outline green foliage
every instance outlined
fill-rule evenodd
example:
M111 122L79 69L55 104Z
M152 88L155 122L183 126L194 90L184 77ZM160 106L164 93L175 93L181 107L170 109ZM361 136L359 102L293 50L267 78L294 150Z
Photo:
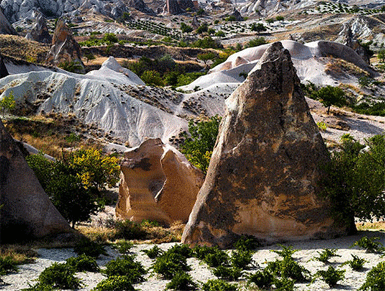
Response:
M31 287L31 284L29 288L22 289L22 291L51 291L58 290L50 285L45 284L41 284L39 283L32 286Z
M250 40L246 45L246 47L250 48L251 47L255 47L265 44L267 44L267 42L264 37L257 37L257 38Z
M227 253L221 250L217 247L208 247L204 246L202 247L198 247L194 248L195 253L197 258L201 259L204 262L210 267L227 266L229 265L229 257Z
M247 269L247 268L252 262L252 252L250 251L243 251L235 250L237 251L233 251L230 258L230 262L232 266L238 268L243 269Z
M88 64L88 61L96 59L95 55L91 53L87 53L84 55L86 58Z
M142 250L142 252L144 252L149 258L154 259L158 257L164 253L165 252L156 245L155 246L148 250Z
M216 32L215 35L215 36L220 37L225 37L225 33L221 30L220 30Z
M325 165L325 176L320 183L323 188L321 195L330 199L332 207L331 213L336 220L343 224L350 224L351 230L355 231L354 217L364 220L383 217L385 213L385 194L383 191L385 187L385 135L377 135L365 141L365 145L361 144L348 135L345 135L342 141L341 150L333 152L331 156L331 162ZM365 151L361 150L366 147Z
M209 36L207 36L202 39L199 39L195 41L191 44L192 47L207 48L213 48L215 49L220 48L223 46L218 42L217 42Z
M214 116L207 121L203 121L195 123L193 120L190 120L189 125L189 129L190 137L187 136L187 134L184 135L185 139L183 144L180 146L182 153L186 155L187 159L195 166L200 169L204 172L207 172L207 170L211 156L216 140L218 133L219 128L219 124L221 119L219 116Z
M385 102L377 102L373 104L369 104L365 102L363 102L358 105L353 106L353 110L358 113L362 114L371 115L381 116L385 116Z
M342 264L342 265L346 265L346 264L350 266L353 270L358 271L364 270L363 269L364 264L367 262L365 259L360 258L357 256L353 254L352 253L352 257L353 259Z
M236 285L235 284L231 284L222 280L218 279L211 279L202 285L202 290L205 291L237 291L238 289Z
M334 266L329 266L327 270L318 270L314 276L314 280L316 278L322 277L320 278L332 288L336 285L338 281L343 280L345 277L345 270L338 270L333 267Z
M385 61L385 49L382 49L378 51L378 55L377 56L380 61L380 62L384 63Z
M226 280L233 281L235 281L239 279L242 275L242 269L234 266L229 267L221 265L219 265L213 270L213 274L219 278Z
M365 283L357 290L362 291L380 291L385 290L385 262L381 262L371 269L367 275Z
M122 291L120 290L129 291L134 291L136 290L132 285L130 278L126 276L110 276L110 277L98 283L98 285L91 291Z
M178 272L173 277L170 282L166 284L166 289L179 290L195 290L197 289L197 285L192 279L191 275L188 274L184 272Z
M8 96L3 96L3 97L0 101L0 109L2 110L2 114L4 118L5 116L5 112L9 112L14 109L16 105L16 100L15 102L13 91L11 91Z
M61 63L58 66L62 69L69 72L79 73L83 71L83 67L79 61L65 61Z
M15 260L10 256L5 256L7 257L0 257L0 275L5 275L12 272L17 272L18 270L17 264Z
M114 247L115 248L120 252L118 253L125 255L129 253L131 248L133 247L133 243L129 241L125 240L122 240L117 242Z
M328 263L328 261L331 257L336 256L340 256L335 253L337 253L337 249L331 249L327 248L323 250L322 251L322 252L317 251L318 255L318 257L316 257L313 259L324 263Z
M204 62L206 66L207 62L207 61L215 59L217 56L218 55L212 52L208 52L206 53L198 54L197 57L199 60L205 61Z
M154 70L145 70L141 76L141 79L147 84L145 85L156 86L164 86L164 83L160 73Z
M99 272L99 270L100 270L95 258L84 254L82 254L81 256L68 258L65 263L70 266L77 272L87 271L92 272Z
M327 113L328 115L330 111L330 107L333 105L338 106L342 106L346 104L345 95L344 91L341 88L328 85L325 87L323 87L317 91L313 92L311 98L314 99L319 100L328 110L327 109Z
M292 255L299 250L295 249L294 250L292 246L290 246L278 245L283 249L281 250L270 250L273 252L277 254L283 258L292 258Z
M367 76L363 76L359 78L358 81L359 85L362 87L366 87L373 83L374 80L371 78Z
M26 159L29 165L35 173L44 189L49 196L52 202L60 212L74 228L76 223L88 220L91 214L95 213L104 205L101 199L100 190L104 189L107 185L111 187L119 181L119 174L120 170L118 161L115 157L109 156L102 156L100 151L92 149L82 149L71 153L64 156L62 160L56 160L55 162L47 161L42 154L28 156Z
M176 244L167 251L169 253L177 253L187 258L189 258L193 256L194 255L194 251L186 244Z
M370 237L364 236L353 244L351 247L357 246L361 248L366 250L367 253L380 253L385 251L385 249L382 244L378 241L376 241L380 239L377 237Z
M272 273L267 269L263 269L265 270L260 270L253 274L248 275L247 278L247 282L250 286L250 284L255 284L257 287L267 289L271 287L274 281L274 277Z
M109 278L113 276L124 276L129 279L130 283L137 283L142 282L146 279L143 276L148 272L144 268L140 262L135 261L135 256L122 255L124 256L119 257L114 260L109 261L106 265L106 269L102 271L109 277Z
M107 255L107 253L103 245L100 244L92 241L87 238L83 238L77 242L74 248L74 252L78 254L80 257L80 255L84 255L92 257L97 258L101 255Z
M276 16L276 20L279 21L283 21L284 19L284 17L282 16Z
M317 122L317 127L318 127L320 131L325 132L327 130L327 126L325 122L321 121L319 122Z
M178 253L170 252L165 252L165 253L157 257L155 262L152 267L153 271L158 274L162 275L165 279L172 279L178 272L183 271L188 271L191 269L187 264L186 257Z
M203 8L199 8L197 12L197 15L200 16L204 14L205 12Z
M204 23L197 28L196 33L201 34L204 32L207 32L208 30L208 25L206 22Z
M143 239L147 236L147 232L138 224L129 220L126 220L122 221L116 221L115 226L115 231L114 238L117 239L124 239L128 240L135 239Z
M55 288L62 289L73 289L71 290L78 289L81 285L79 279L74 276L75 271L70 265L64 264L55 263L44 270L38 277L39 285L49 285Z
M283 278L290 278L297 282L305 282L310 280L310 273L305 267L301 266L295 261L290 257L284 257L283 260L278 260L270 262L268 264L266 268L265 267L266 271L270 272L274 275L278 275L282 277Z
M256 31L258 33L268 30L267 29L262 23L252 23L250 26L250 30L252 31Z
M256 248L260 246L260 244L254 237L250 236L243 236L235 242L233 246L236 250L241 251L252 251L256 249Z
M284 278L286 277L280 279L276 278L275 277L273 281L276 288L275 289L275 290L280 291L293 291L294 289L294 281L288 278Z
M269 24L273 23L275 20L270 18L265 20L268 24Z
M183 22L182 22L180 26L181 31L184 33L188 33L193 31L193 28L191 26L187 25Z

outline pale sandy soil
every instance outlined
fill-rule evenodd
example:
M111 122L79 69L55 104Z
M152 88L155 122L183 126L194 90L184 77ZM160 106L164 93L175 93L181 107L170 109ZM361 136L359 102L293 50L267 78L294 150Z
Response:
M286 247L290 245L299 250L293 256L300 264L309 270L313 274L318 270L326 270L329 265L339 268L346 270L345 277L336 287L332 288L322 281L317 279L313 284L306 283L296 284L297 290L357 290L363 283L369 270L380 262L385 260L378 254L371 254L357 248L350 248L353 243L363 236L373 236L380 237L380 242L385 243L385 234L380 231L361 231L358 235L329 240L325 240L285 243ZM2 278L6 285L2 285L2 290L20 290L29 286L35 284L35 280L45 268L56 262L62 263L68 258L76 255L72 249L38 249L39 256L35 263L20 266L19 273L3 276ZM194 258L189 258L188 263L192 268L191 275L195 282L202 283L215 278L210 269L203 263ZM277 254L270 251L282 249L279 245L270 245L272 246L259 248L253 256L254 261L258 264L260 268L264 268L268 262L273 261L278 258ZM145 282L135 285L137 290L149 291L164 290L168 280L163 280L155 275L150 271ZM85 272L83 273L77 273L77 277L81 278L83 285L82 290L90 290L106 277L100 273L95 273ZM333 257L328 265L317 261L309 261L325 248L339 249L337 253L340 257ZM136 254L138 259L147 269L151 267L153 260L149 259L141 250L148 249L154 245L148 244L140 244L133 247L132 252ZM348 266L339 266L344 262L352 259L351 254L357 255L367 260L364 271L360 272L354 271ZM98 264L103 268L108 261L117 257L119 253L107 246L109 256L103 256L98 260ZM165 250L176 243L165 243L158 246ZM240 280L240 290L247 290L244 284L244 280ZM255 272L257 267L246 272Z

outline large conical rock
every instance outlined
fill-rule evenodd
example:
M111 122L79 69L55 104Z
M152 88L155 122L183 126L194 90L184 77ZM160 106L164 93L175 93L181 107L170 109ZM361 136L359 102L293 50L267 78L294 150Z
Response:
M1 219L1 242L17 241L21 239L40 238L49 235L72 232L67 222L53 205L39 183L34 173L29 167L20 151L10 135L6 131L0 119L0 175Z
M9 75L8 71L4 63L4 61L2 55L0 55L0 78L1 78L5 77Z
M32 28L31 32L25 37L28 39L34 40L38 42L50 44L52 42L52 38L48 31L46 20L42 14L39 14L36 19L36 22Z
M17 33L3 13L1 7L0 10L0 34L4 34L17 35Z
M319 166L328 161L328 153L317 127L311 116L288 51L278 42L271 45L266 51L256 66L249 74L247 79L226 101L227 111L221 123L218 137L205 181L199 193L182 238L183 243L217 245L224 247L230 246L240 235L251 235L264 242L269 242L315 238L325 238L344 233L346 228L337 226L329 214L329 204L317 196L317 183L321 175Z

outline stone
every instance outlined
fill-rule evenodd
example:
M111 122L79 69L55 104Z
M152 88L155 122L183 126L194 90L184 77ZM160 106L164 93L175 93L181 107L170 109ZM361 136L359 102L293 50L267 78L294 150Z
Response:
M169 14L179 14L185 12L188 8L192 9L196 9L192 0L166 0L165 12Z
M27 239L41 238L49 235L52 236L64 233L71 233L72 231L68 223L50 201L48 196L44 191L34 173L29 167L21 152L9 133L8 134L0 119L0 196L2 208L1 209L1 242L16 242Z
M43 16L42 14L39 14L36 19L36 23L33 26L28 38L38 42L50 44L52 42L52 38L48 31L46 20Z
M144 2L143 0L129 0L128 2L128 6L134 8L139 11L145 13L149 15L155 15L154 11L147 6Z
M73 37L71 29L67 25L63 19L59 19L56 26L52 40L52 45L50 51L47 55L46 59L46 63L57 66L64 63L69 63L73 62L77 64L79 68L74 72L85 73L84 65L81 59L81 49L79 45Z
M121 164L121 182L119 188L119 199L116 208L116 213L118 217L137 222L145 220L154 220L166 225L168 225L175 221L181 221L186 223L196 200L196 196L204 180L204 175L200 170L192 166L184 156L177 150L171 146L163 143L160 139L148 139L139 146L130 150L125 153L124 159Z
M5 77L9 75L8 71L4 63L4 61L2 55L0 55L0 78L1 78Z
M332 237L346 233L346 226L337 225L329 214L330 203L317 195L319 191L317 183L322 175L321 165L329 161L328 152L306 102L288 50L284 49L281 42L271 44L248 77L226 101L227 111L221 122L218 136L205 181L199 193L182 238L182 242L193 245L217 245L221 247L229 247L242 235L251 235L262 243Z
M369 66L370 64L370 57L371 57L367 50L362 46L356 37L353 33L349 24L345 23L343 27L343 31L342 32L343 38L342 43L347 46L354 50Z
M0 34L6 34L13 35L17 35L17 33L3 13L1 9L0 10Z

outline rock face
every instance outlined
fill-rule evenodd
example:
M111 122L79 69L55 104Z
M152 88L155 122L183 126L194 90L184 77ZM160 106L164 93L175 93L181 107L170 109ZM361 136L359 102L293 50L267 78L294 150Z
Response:
M73 62L77 64L79 68L75 71L80 73L84 73L84 65L81 60L81 49L79 45L75 40L72 35L71 29L68 27L63 19L59 19L56 26L52 40L52 46L50 51L47 56L46 62L49 64L56 65L62 64L66 62L70 63Z
M192 1L193 0L166 0L165 12L169 14L179 14L185 11L186 11L187 8L194 9L195 9L195 7Z
M29 34L27 34L26 38L34 40L38 42L50 44L52 42L52 38L48 31L46 20L41 13L36 19L36 23Z
M226 247L230 245L241 235L251 235L264 242L331 237L345 232L345 227L337 227L328 213L328 203L317 196L317 182L321 175L319 166L328 160L328 153L317 127L311 115L300 86L300 82L291 60L290 53L278 42L269 47L243 84L226 100L227 111L221 123L218 137L205 181L198 195L197 200L183 234L182 241L189 244L205 244Z
M5 77L9 75L8 71L4 63L2 55L0 55L0 78L1 78Z
M343 35L343 44L351 48L369 65L370 65L370 56L369 54L359 42L358 40L353 33L349 24L345 23L344 26L342 33Z
M154 11L147 6L144 2L143 0L129 0L128 2L128 6L133 8L137 9L137 10L150 15L155 15Z
M17 35L17 33L10 23L9 22L7 18L6 18L0 8L0 34L6 34Z
M51 202L39 183L34 173L28 166L22 154L10 135L6 131L0 119L0 193L2 209L1 210L1 236L2 242L13 241L17 241L21 239L38 238L54 234L70 232L71 230L68 224Z
M119 189L119 200L116 208L116 212L119 217L139 222L147 219L157 221L167 225L175 221L179 221L187 222L190 213L196 200L196 196L203 182L204 176L202 172L191 165L183 155L173 147L163 144L160 139L149 139L136 148L125 153L125 157L121 165L121 183Z

